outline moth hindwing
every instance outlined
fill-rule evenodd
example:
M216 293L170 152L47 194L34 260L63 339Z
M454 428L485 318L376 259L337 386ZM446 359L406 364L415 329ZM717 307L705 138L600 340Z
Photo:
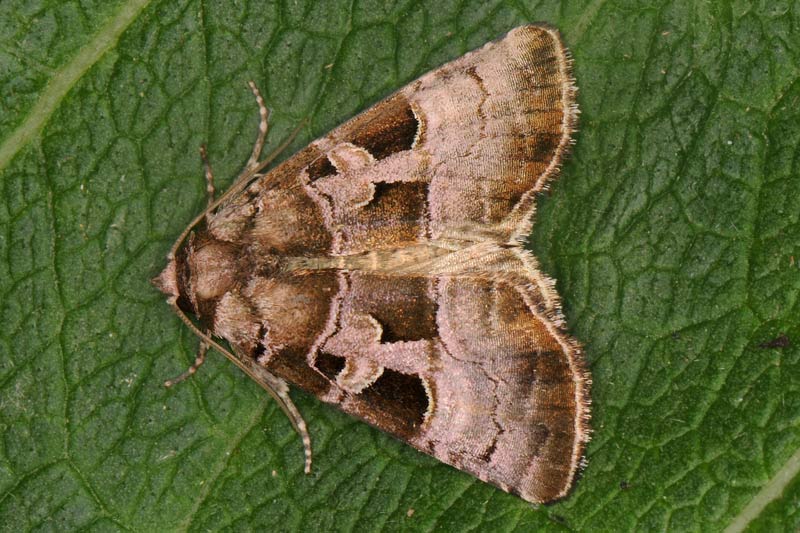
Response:
M530 232L537 194L556 176L576 125L577 110L569 56L555 28L530 24L430 72L314 142L262 176L260 153L266 131L266 107L255 89L263 122L252 157L236 184L189 227L170 252L168 265L155 282L181 317L201 336L204 346L213 345L273 394L303 437L310 467L310 441L303 421L288 395L287 381L445 462L531 502L550 502L566 496L575 479L589 435L589 376L578 343L566 333L554 282L539 271L534 257L521 244ZM224 338L231 351L216 343ZM186 315L195 316L203 332Z

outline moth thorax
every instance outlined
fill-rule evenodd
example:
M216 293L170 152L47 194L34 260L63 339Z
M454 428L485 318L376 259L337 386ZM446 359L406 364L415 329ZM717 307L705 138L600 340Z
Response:
M190 277L189 283L193 301L217 299L232 289L237 281L237 255L234 247L229 243L221 241L210 241L191 251L188 258Z

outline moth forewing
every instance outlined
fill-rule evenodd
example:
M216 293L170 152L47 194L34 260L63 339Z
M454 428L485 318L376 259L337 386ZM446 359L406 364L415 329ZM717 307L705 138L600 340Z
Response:
M232 348L226 354L277 398L303 437L310 461L310 445L303 421L288 396L286 382L292 383L449 464L534 503L549 502L564 497L573 485L589 435L589 376L578 343L565 332L555 283L539 271L535 258L519 244L530 231L537 193L555 177L576 125L577 109L569 56L556 30L543 24L515 28L504 37L432 71L332 131L252 183L239 182L226 200L197 220L186 243L175 248L157 284L180 314L193 314L208 334L192 326L206 342L224 350L212 337L224 339ZM260 169L258 142L243 177ZM261 101L260 140L266 132L266 112Z

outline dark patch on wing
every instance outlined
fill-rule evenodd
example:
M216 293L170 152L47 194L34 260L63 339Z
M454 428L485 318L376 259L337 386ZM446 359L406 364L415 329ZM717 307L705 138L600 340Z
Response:
M371 406L372 413L378 413L381 420L381 427L407 439L414 435L423 422L429 403L428 395L421 378L416 375L405 374L389 369L384 369L384 371L374 384L364 390L358 396L365 404Z
M343 357L337 356L321 350L316 356L315 367L325 376L332 381L335 381L336 377L344 368L347 360Z
M267 329L263 323L259 329L257 336L257 343L251 355L252 358L257 361L259 357L263 355L266 351L266 347L265 338L267 334Z
M309 176L309 180L313 182L318 179L328 176L335 175L337 171L336 167L333 165L328 157L323 155L314 161L306 168Z
M411 149L419 129L419 123L407 100L400 95L377 105L375 116L356 132L350 142L367 150L375 159L380 160L399 152Z
M407 341L416 341L436 338L438 334L436 319L437 305L435 301L428 296L425 288L428 281L423 278L402 280L404 284L412 285L411 290L402 293L402 298L394 297L391 308L376 306L372 311L372 316L382 325L381 343L389 343Z
M410 223L416 228L425 210L427 203L429 184L425 182L378 182L374 184L375 189L372 199L361 211L359 215L364 218L363 222L379 227L382 221L389 221Z
M526 152L526 159L529 161L548 163L552 160L563 137L563 133L546 133L542 132L534 135L527 139L525 144Z
M556 387L564 383L568 383L572 382L572 376L564 365L553 364L552 360L559 360L564 354L558 350L538 350L531 353L530 357L534 364L534 372L533 379L537 387Z
M357 312L372 316L382 326L381 343L387 343L433 339L439 337L436 319L438 304L429 294L430 279L421 276L417 277L384 276L378 275L363 275L353 280L354 288L358 291L356 300Z
M550 437L550 429L545 424L539 423L534 425L531 431L533 438L531 454L532 456L536 457L540 456L542 451L545 447Z

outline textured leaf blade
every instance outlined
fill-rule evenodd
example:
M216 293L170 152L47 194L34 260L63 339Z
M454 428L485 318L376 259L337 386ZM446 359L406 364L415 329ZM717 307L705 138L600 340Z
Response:
M76 7L67 2L35 7L39 23L24 26L32 8L24 2L6 4L0 52L15 59L0 79L9 90L0 127L2 188L0 254L0 406L4 439L0 448L0 516L4 529L186 529L253 528L349 530L722 529L733 522L759 530L796 523L795 476L776 486L800 447L799 423L800 175L797 162L800 47L790 33L800 22L796 8L776 6L748 10L726 1L689 7L679 2L632 7L620 2L577 4L475 3L276 3L267 5L155 1ZM569 500L539 510L432 460L300 393L294 394L311 427L316 453L314 473L304 477L300 442L269 398L221 358L212 356L196 378L169 392L160 385L191 362L196 344L146 281L159 270L171 241L205 202L198 146L206 141L217 175L224 186L247 160L258 118L245 81L256 80L273 110L270 144L275 147L304 116L311 120L294 150L418 75L524 22L546 20L560 27L575 56L583 120L574 154L552 192L542 199L530 245L558 284L572 332L585 343L594 376L594 439L589 448L589 467ZM767 490L766 508L737 523L738 514ZM106 33L128 13L127 24L112 42ZM783 334L791 341L786 347L762 347ZM45 21L60 21L56 41ZM74 67L79 57L94 58L81 70ZM101 54L88 49L99 40L106 43Z

